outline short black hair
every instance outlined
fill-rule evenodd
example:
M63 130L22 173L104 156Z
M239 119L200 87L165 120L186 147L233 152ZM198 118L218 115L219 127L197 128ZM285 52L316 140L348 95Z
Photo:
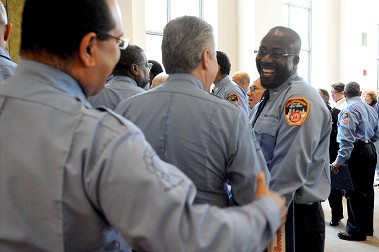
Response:
M229 59L227 55L223 52L219 51L217 51L217 55L216 55L218 63L218 64L220 67L220 73L222 74L229 75L230 73L231 68L231 64Z
M124 75L128 72L125 71L130 71L131 65L133 64L140 65L145 64L144 52L143 49L136 45L128 45L128 47L124 50L120 50L121 52L120 54L120 58L113 71L114 76L115 75Z
M21 48L21 55L25 52L37 53L43 51L62 58L68 58L78 52L80 43L83 37L90 32L95 32L98 36L106 34L115 27L115 23L112 17L106 0L68 0L64 1L60 0L26 0L24 7L22 19ZM104 37L98 39L106 40L110 37Z
M158 75L158 74L163 72L163 70L162 66L158 61L152 60L148 60L148 62L153 64L151 69L150 72L151 73L155 75L155 76Z
M346 97L350 98L354 97L362 95L361 94L360 85L358 83L354 82L348 82L350 83L346 84L344 90Z

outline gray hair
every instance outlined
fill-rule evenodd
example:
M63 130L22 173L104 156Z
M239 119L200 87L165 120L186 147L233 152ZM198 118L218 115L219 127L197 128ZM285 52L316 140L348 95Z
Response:
M354 82L349 82L349 83L345 85L344 90L346 97L350 98L354 97L362 95L361 94L360 85L358 83Z
M183 16L172 20L165 26L163 35L162 46L162 61L167 74L182 73L189 73L196 69L201 60L204 49L209 49L211 53L211 57L215 57L215 44L212 26L200 18L192 16Z

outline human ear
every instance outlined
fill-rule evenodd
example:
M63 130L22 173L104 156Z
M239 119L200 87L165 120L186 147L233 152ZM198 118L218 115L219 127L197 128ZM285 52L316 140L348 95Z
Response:
M94 51L96 50L97 42L97 36L95 33L91 32L87 34L82 38L82 39L79 46L79 57L82 62L85 66L92 67L96 65L96 60L94 56Z

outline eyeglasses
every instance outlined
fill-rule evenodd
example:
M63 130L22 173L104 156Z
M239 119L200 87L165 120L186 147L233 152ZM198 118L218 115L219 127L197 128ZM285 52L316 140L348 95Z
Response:
M129 41L129 39L125 38L118 37L105 33L104 34L100 34L97 36L101 39L102 38L111 38L116 40L119 48L122 50L124 50L128 47Z
M330 91L331 94L336 94L344 92L342 91L340 92L335 90Z
M249 89L251 92L256 92L254 91L261 89L255 86L250 86Z
M255 53L260 57L266 57L264 56L268 55L272 58L284 58L290 56L299 55L297 54L280 53L271 52L267 52L263 50L255 50L254 53Z

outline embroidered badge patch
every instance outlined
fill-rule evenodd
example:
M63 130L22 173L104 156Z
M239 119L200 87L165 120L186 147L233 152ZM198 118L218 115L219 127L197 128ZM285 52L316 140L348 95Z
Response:
M239 104L239 99L237 94L235 93L233 93L231 94L226 97L226 101L227 100L237 105Z
M289 126L299 126L303 124L306 119L307 116L309 111L309 102L304 98L289 98L286 102L284 108L284 116L286 121Z
M340 120L341 124L347 125L346 124L348 123L349 119L349 113L348 112L344 112L346 113L342 113L344 114L342 115Z

